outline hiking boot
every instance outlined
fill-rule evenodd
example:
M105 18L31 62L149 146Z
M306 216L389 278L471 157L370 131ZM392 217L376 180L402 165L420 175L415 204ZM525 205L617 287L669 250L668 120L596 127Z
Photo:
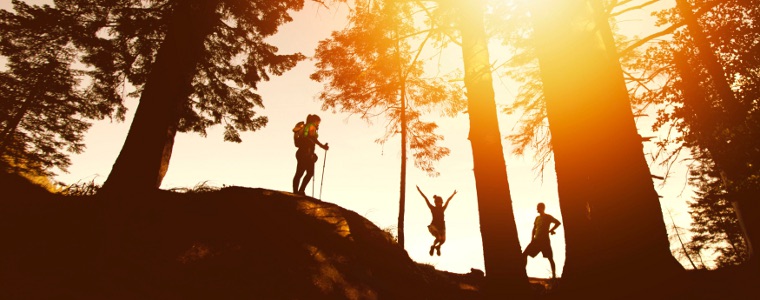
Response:
M434 250L435 250L435 246L431 246L430 248L429 255L432 256L433 256Z
M440 256L441 254L440 246L438 246L437 248L436 246L437 255Z

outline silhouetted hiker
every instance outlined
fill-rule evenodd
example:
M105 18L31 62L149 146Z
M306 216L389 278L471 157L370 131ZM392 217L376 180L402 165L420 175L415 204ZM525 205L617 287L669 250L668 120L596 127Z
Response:
M531 241L522 254L526 256L535 257L540 252L549 260L552 272L552 278L556 278L555 265L553 258L553 252L551 247L549 234L554 235L556 230L561 223L557 219L550 215L545 213L545 203L538 203L537 210L539 214L535 219L531 235ZM550 229L551 224L555 225Z
M446 230L445 225L444 212L449 203L457 192L456 189L443 205L442 198L437 195L433 196L435 205L431 204L428 199L417 185L417 189L424 199L432 215L432 220L430 225L428 225L428 230L435 238L429 252L432 257L434 250L437 251L437 255L441 255L440 247L446 240Z
M318 158L315 152L315 144L328 151L329 147L327 143L323 144L318 140L318 130L321 119L318 115L308 114L305 124L298 123L294 129L294 141L298 149L296 153L297 162L297 166L293 181L293 192L301 195L305 195L305 189L314 174L314 167ZM303 175L303 179L299 188L299 182Z

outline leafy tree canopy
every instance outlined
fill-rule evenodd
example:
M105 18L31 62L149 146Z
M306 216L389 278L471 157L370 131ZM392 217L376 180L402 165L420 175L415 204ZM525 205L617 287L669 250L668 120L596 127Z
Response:
M174 0L139 1L135 0L54 0L52 6L29 5L20 0L13 0L14 11L0 11L0 54L7 62L0 75L0 87L3 100L0 104L0 134L2 154L14 160L13 166L21 166L29 171L51 175L53 166L65 171L70 164L67 152L79 153L84 150L83 136L90 125L88 119L116 118L123 121L126 111L124 97L138 97L143 89L165 35L170 17L182 1ZM184 132L195 131L205 136L208 126L221 124L225 127L224 140L241 142L239 131L254 131L266 125L267 117L259 115L255 109L263 107L263 100L255 91L258 83L287 71L305 57L300 53L281 55L276 47L263 40L276 33L279 26L292 20L289 12L303 8L303 0L264 1L208 0L217 4L216 19L212 33L205 41L206 50L194 76L192 93L183 104L178 129Z
M6 59L5 67L0 73L0 151L6 166L19 172L35 176L50 176L54 167L65 171L70 164L67 152L79 153L84 150L83 137L90 124L86 119L100 119L112 113L112 106L88 97L86 86L83 81L86 71L75 67L78 57L77 49L73 44L74 37L81 34L74 21L54 8L31 6L19 1L13 1L14 12L0 10L0 55Z
M301 53L283 55L277 54L278 48L268 43L263 39L276 33L279 26L292 20L289 14L291 10L301 10L304 0L264 1L218 0L217 20L212 32L205 41L206 50L193 80L193 92L183 107L178 130L182 132L195 131L205 136L208 126L222 124L225 128L224 138L228 141L241 142L239 131L254 131L266 125L267 117L258 115L255 109L263 106L262 97L255 92L258 83L269 79L271 75L279 75L295 66L297 62L305 58ZM127 81L136 87L131 96L139 96L147 79L157 52L166 33L167 23L180 1L176 0L137 1L131 0L106 0L96 1L68 0L63 6L67 11L89 10L91 15L81 15L82 22L93 22L93 34L79 41L86 54L83 61L95 67L94 76L99 84L96 91L100 97L109 98Z
M333 33L330 38L320 42L315 55L317 71L310 76L314 81L326 83L319 97L323 102L323 109L332 109L359 115L368 120L382 114L389 120L387 134L377 142L384 142L399 132L402 120L401 101L407 101L405 114L408 124L410 147L414 153L416 166L432 175L436 174L432 163L448 154L449 149L436 145L443 137L434 133L437 123L423 121L424 114L437 110L444 115L452 115L462 110L465 104L461 85L453 84L443 78L426 77L422 55L425 47L435 33L434 29L418 28L415 20L416 4L410 2L402 3L394 1L361 1L351 8L348 26L345 30Z

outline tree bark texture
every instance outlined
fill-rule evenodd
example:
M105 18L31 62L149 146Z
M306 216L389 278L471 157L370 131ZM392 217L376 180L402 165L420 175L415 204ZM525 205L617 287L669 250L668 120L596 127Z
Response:
M143 92L132 123L123 147L103 187L103 191L133 191L158 189L168 168L181 109L185 104L192 92L192 81L196 73L196 67L204 49L204 41L213 28L213 22L217 20L216 9L220 0L205 0L201 1L180 1L169 25L166 36L159 50Z
M405 224L405 204L407 169L407 147L408 149L407 140L408 130L406 112L407 107L406 104L406 91L405 80L403 76L403 69L399 60L400 97L401 111L400 123L401 127L401 153L400 176L399 212L398 221L398 242L403 249L405 245L404 222Z
M659 275L667 276L682 269L670 252L666 229L660 205L643 152L642 140L637 132L622 72L615 49L605 48L605 39L611 40L612 33L607 22L596 22L594 9L602 6L595 0L566 0L560 1L542 0L533 2L531 9L534 24L536 48L540 66L556 168L560 204L565 228L566 246L566 262L563 272L564 287L581 289L583 284L612 287L616 284L634 284L618 276L656 280Z
M13 116L7 122L5 126L0 134L0 156L4 155L7 149L7 146L12 138L14 133L32 105L34 97L30 97L24 100L18 110L13 112Z
M457 7L461 17L462 52L465 72L464 79L467 95L470 124L469 138L472 148L474 177L476 183L478 207L483 247L486 278L486 294L491 298L497 298L512 294L527 294L528 288L525 261L522 255L514 219L512 204L498 122L487 43L483 20L483 1L465 1Z

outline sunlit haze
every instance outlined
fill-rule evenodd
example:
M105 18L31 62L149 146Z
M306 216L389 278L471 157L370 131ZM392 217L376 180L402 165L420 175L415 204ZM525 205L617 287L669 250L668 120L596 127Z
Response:
M241 144L222 142L222 128L211 128L206 138L190 133L177 135L169 169L161 188L191 187L204 182L213 186L232 186L257 187L290 192L296 161L290 130L296 122L304 120L307 114L319 114L322 119L319 133L320 141L329 143L330 151L317 149L316 175L307 189L307 194L352 210L372 221L379 227L396 233L399 201L400 147L399 136L382 145L374 142L386 132L385 119L377 118L370 124L356 116L320 110L321 103L315 98L322 88L321 84L308 79L315 69L313 60L307 59L283 75L260 84L257 92L262 96L266 108L257 112L268 117L270 122L261 131L241 133ZM435 118L444 137L443 146L450 148L451 154L435 164L441 176L429 177L409 163L406 196L405 248L413 260L435 266L439 270L466 273L472 268L484 270L475 185L472 168L471 146L468 140L469 120L467 114L460 114L455 118ZM531 152L521 157L511 153L514 148L508 140L502 140L513 206L521 247L525 248L529 241L538 202L546 203L546 212L563 221L558 202L556 181L553 164L547 165L543 174L535 170ZM108 175L125 139L138 99L127 99L126 104L130 109L125 123L105 121L96 123L86 136L86 152L73 156L69 173L59 175L56 179L66 183L91 180L102 183ZM292 14L294 21L281 27L279 33L269 40L284 53L300 52L311 58L318 42L346 26L347 7L329 8L307 1L303 10ZM685 167L681 166L672 174L664 187L655 179L655 184L669 229L673 227L667 213L671 212L679 227L690 227L686 203L692 196L691 187L686 186ZM429 210L415 188L417 184L428 196L439 195L446 199L454 190L458 191L446 211L447 242L441 247L442 256L429 256L428 251L433 239L426 227L432 219ZM643 36L656 30L648 11L635 10L618 19L624 34ZM518 89L510 80L493 73L497 105L504 105L514 101ZM443 68L461 68L461 52L447 50L442 58L428 56L431 69L438 68L438 60ZM527 276L547 278L552 275L547 260L539 256L528 259ZM564 227L560 226L552 240L559 276L565 261L564 244ZM499 113L502 137L514 130L519 115L507 115ZM656 136L660 133L650 133L653 117L636 119L641 136ZM509 60L509 52L499 50L499 43L492 43L490 52L492 62ZM664 175L664 171L651 162L651 157L647 155L653 174ZM672 6L672 1L660 1L657 8ZM10 1L4 0L0 5L1 9L11 9ZM645 143L645 153L649 153L654 146ZM512 216L504 216L505 222L511 222Z

